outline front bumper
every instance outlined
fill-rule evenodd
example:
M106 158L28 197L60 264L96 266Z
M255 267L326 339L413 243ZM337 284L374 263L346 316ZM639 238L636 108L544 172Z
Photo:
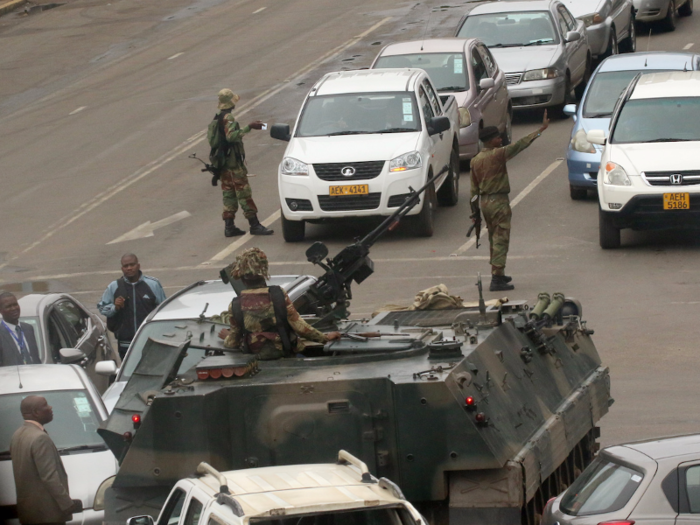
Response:
M635 0L633 3L635 10L635 19L639 22L652 22L662 20L666 17L669 4L669 0Z
M601 153L597 148L595 153L580 152L572 149L570 144L567 151L567 162L569 183L573 187L590 189L597 187L597 179L601 156Z
M511 98L513 109L523 109L555 106L563 103L565 99L565 79L561 77L554 79L522 82L520 79L517 84L508 85L508 91Z
M690 194L690 210L664 210L662 193L655 195L637 195L628 200L624 207L616 212L603 208L604 212L613 218L614 225L618 228L628 228L639 230L676 228L700 228L700 194Z

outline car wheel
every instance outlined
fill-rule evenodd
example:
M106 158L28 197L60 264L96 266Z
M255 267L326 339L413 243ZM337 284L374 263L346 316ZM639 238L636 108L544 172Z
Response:
M502 141L503 146L509 145L512 141L512 108L509 107L507 111L506 118L506 122L504 131L501 135Z
M614 27L611 27L609 41L608 46L605 53L603 57L606 58L610 56L619 54L619 50L618 45L616 32Z
M632 53L636 51L636 24L635 19L633 14L630 20L630 24L628 32L628 36L621 44L621 48L623 52ZM687 1L692 2L692 0Z
M425 190L423 206L419 214L415 216L411 217L413 225L413 230L414 234L420 237L432 237L434 232L434 214L436 197L435 192L434 185L432 184Z
M587 193L588 193L586 188L581 188L570 185L570 198L573 200L582 200L587 198Z
M304 240L305 236L305 221L293 221L286 219L283 214L281 218L283 237L286 242L299 242Z
M691 15L693 11L693 0L687 0L685 4L678 8L678 14L681 16L686 17Z
M591 63L592 61L590 56L587 56L585 72L582 80L576 88L575 93L578 100L581 100L591 76L591 70L592 68Z
M669 0L667 14L664 20L660 22L661 27L666 31L671 32L675 30L676 26L676 7L675 0Z
M455 148L453 148L450 158L450 164L448 176L439 190L437 195L438 203L442 206L453 206L457 204L459 199L459 179L460 175L459 156Z
M621 241L620 229L615 226L612 214L604 212L599 207L599 239L600 247L604 249L616 249L620 247Z

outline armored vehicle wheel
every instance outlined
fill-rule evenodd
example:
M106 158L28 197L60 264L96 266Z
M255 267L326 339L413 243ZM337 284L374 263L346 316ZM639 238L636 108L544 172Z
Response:
M570 198L573 200L582 200L586 198L587 196L587 189L585 188L580 188L570 185Z
M453 148L450 159L450 169L447 177L437 194L438 203L442 206L453 206L457 204L459 199L459 185L460 169L459 156L457 150Z
M304 240L305 236L305 221L293 221L287 220L283 214L281 218L282 224L282 228L284 240L287 242L299 242Z
M616 249L620 247L621 243L620 229L614 224L612 215L599 209L599 242L602 249Z
M423 206L419 214L415 216L411 217L412 228L414 233L418 236L423 237L432 237L434 232L434 212L436 205L436 195L434 185L427 188L424 195Z

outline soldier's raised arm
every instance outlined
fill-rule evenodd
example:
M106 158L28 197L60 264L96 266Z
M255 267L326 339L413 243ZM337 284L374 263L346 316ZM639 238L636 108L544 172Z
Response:
M547 129L550 121L547 115L547 110L545 109L543 117L542 126L537 130L522 138L514 143L504 147L504 152L506 161L510 160L529 146L530 146L533 141L541 135L543 131Z

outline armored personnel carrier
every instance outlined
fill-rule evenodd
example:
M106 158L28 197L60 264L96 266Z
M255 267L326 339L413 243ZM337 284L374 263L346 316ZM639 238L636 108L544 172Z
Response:
M584 321L580 304L559 294L540 294L532 309L522 300L496 306L453 309L385 312L368 321L346 320L351 281L361 282L373 272L368 248L376 238L370 235L323 262L328 250L317 242L306 255L327 271L295 302L305 313L314 315L320 325L333 325L345 335L341 340L307 350L298 356L274 361L255 361L256 356L225 348L217 335L222 325L202 316L178 323L167 338L149 340L113 412L99 431L120 462L119 474L102 485L98 499L104 499L106 524L123 524L128 517L156 513L177 480L193 474L202 460L219 470L334 461L338 450L343 448L364 462L372 472L396 482L432 525L537 523L549 498L563 491L591 460L597 448L598 422L611 404L609 374L600 359ZM197 361L185 358L196 349L202 357Z

